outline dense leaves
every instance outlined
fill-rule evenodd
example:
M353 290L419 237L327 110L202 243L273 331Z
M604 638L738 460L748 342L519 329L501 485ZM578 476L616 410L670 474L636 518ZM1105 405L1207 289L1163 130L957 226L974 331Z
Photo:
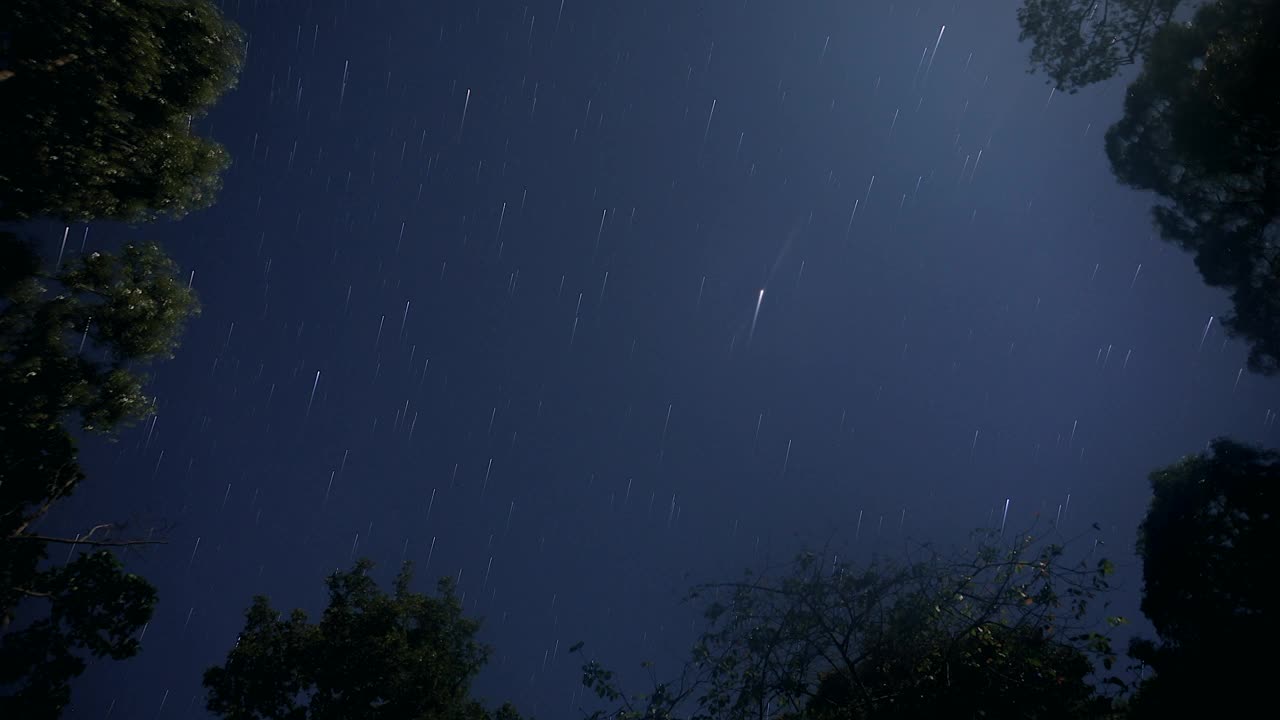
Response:
M40 569L47 544L29 537L0 540L0 608L3 612L4 633L0 638L0 717L30 720L54 720L70 700L70 681L85 670L87 656L120 659L131 657L139 651L138 632L151 618L156 600L155 589L145 580L126 571L113 553L104 550L82 555L63 565ZM13 609L21 599L29 603L24 613L37 619L11 627Z
M1226 0L1201 6L1190 24L1169 24L1156 36L1141 74L1129 89L1123 118L1107 132L1107 151L1118 179L1132 187L1155 192L1162 202L1153 211L1161 236L1191 252L1206 283L1231 291L1234 311L1222 321L1228 331L1251 343L1250 367L1258 372L1280 372L1280 94L1274 91L1274 78L1280 67L1280 4L1269 0Z
M140 416L149 405L142 391L141 363L170 356L186 319L197 309L193 292L176 276L176 266L155 246L127 246L118 257L100 252L68 262L59 273L41 273L33 249L10 234L0 234L0 265L6 268L0 280L0 538L22 534L59 499L68 495L81 480L70 424L86 430L110 430Z
M194 294L177 279L175 265L154 246L129 246L118 257L100 252L70 261L58 272L44 273L32 247L10 234L0 232L0 620L5 632L0 649L0 684L7 698L0 707L3 717L54 718L69 699L68 682L84 670L84 654L124 659L138 652L132 636L149 620L155 600L153 587L125 570L109 551L78 555L62 565L48 563L48 544L67 543L73 549L132 544L108 524L71 539L41 536L33 528L57 501L70 495L83 478L73 433L76 429L109 431L140 416L147 409L140 364L171 354L184 321L195 309Z
M1107 151L1117 178L1131 187L1154 192L1160 199L1152 214L1163 238L1191 252L1206 283L1230 291L1233 311L1221 321L1228 332L1250 343L1249 367L1265 374L1280 373L1280 96L1272 87L1280 62L1280 4L1271 0L1222 0L1200 3L1189 23L1166 23L1157 16L1159 28L1149 39L1111 32L1099 37L1097 10L1134 8L1144 4L1029 0L1019 15L1024 37L1034 37L1033 63L1075 87L1109 77L1119 66L1140 58L1144 68L1127 93L1123 118L1107 132ZM1269 552L1277 545L1275 492L1278 455L1218 439L1207 452L1151 474L1154 498L1140 530L1139 552L1143 561L1143 610L1157 631L1158 640L1134 640L1129 651L1149 671L1129 710L1133 717L1247 716L1270 704L1268 665L1241 652L1241 648L1268 648L1277 641L1276 596L1269 591ZM1172 10L1177 3L1146 2L1147 8Z
M592 717L733 720L776 718L917 718L921 717L1000 718L1099 718L1111 712L1111 700L1098 692L1095 662L1109 669L1115 658L1107 634L1093 630L1095 617L1089 603L1108 588L1109 563L1067 562L1062 546L1040 544L1024 536L1006 547L987 537L973 555L944 556L927 547L905 565L878 560L861 569L815 554L804 554L780 573L749 574L742 582L700 586L693 596L706 604L707 627L694 649L692 658L679 680L661 683L637 698L621 692L611 673L594 660L584 665L584 683L613 707ZM1124 685L1113 677L1103 682Z
M191 126L234 82L244 54L240 31L207 0L10 0L0 5L0 30L8 40L0 72L0 218L19 219L50 215L69 220L110 219L133 221L168 215L177 217L210 204L220 185L219 174L229 162L221 146L193 134Z
M1280 373L1280 97L1271 85L1280 65L1280 4L1270 0L1220 0L1198 4L1191 22L1170 22L1180 0L1026 0L1018 12L1022 40L1031 40L1031 70L1045 72L1056 87L1069 92L1112 77L1125 65L1141 62L1143 70L1128 89L1123 118L1109 129L1105 143L1115 176L1129 187L1154 192L1160 200L1153 212L1157 228L1165 239L1191 252L1206 283L1230 291L1233 311L1221 321L1228 332L1250 343L1249 365L1256 373Z
M174 265L156 246L129 246L118 256L98 252L44 273L34 248L8 233L0 233L0 617L4 630L0 649L0 717L57 718L70 698L69 682L84 670L86 657L127 658L139 651L135 636L151 617L156 593L146 581L127 572L111 552L83 550L150 542L118 537L118 528L106 523L74 538L48 537L33 530L36 523L83 480L73 433L78 430L110 431L141 416L147 408L140 365L171 354L185 319L195 310L194 295L176 279ZM228 160L220 146L192 134L192 122L233 84L243 56L241 34L206 0L70 0L63 2L16 0L0 4L0 221L52 216L70 220L110 219L131 221L180 215L211 203ZM70 543L71 551L62 564L49 562L50 544Z
M1137 717L1167 716L1197 709L1205 712L1255 708L1270 700L1269 667L1239 650L1251 647L1265 648L1280 639L1276 613L1280 606L1270 580L1275 548L1280 547L1280 524L1277 519L1280 484L1280 456L1220 438L1207 451L1151 474L1153 499L1140 529L1138 549L1143 561L1143 610L1159 635L1159 642L1137 642L1132 652L1151 666L1158 675L1143 685L1135 706ZM1214 687L1211 696L1198 690L1204 687Z
M205 671L209 710L229 720L267 719L322 720L518 720L518 714L508 705L491 713L469 696L470 684L488 658L489 650L474 639L480 623L465 617L450 580L440 580L436 598L410 590L411 566L406 564L396 578L391 594L380 589L369 574L373 563L362 560L352 571L335 573L328 578L329 604L318 622L311 623L304 612L298 609L285 617L271 607L268 598L257 596L246 614L246 625L224 665Z
M1113 77L1125 66L1141 60L1156 33L1168 23L1181 0L1025 0L1017 13L1021 41L1031 40L1031 72L1043 72L1051 85L1063 92L1074 93L1084 87Z

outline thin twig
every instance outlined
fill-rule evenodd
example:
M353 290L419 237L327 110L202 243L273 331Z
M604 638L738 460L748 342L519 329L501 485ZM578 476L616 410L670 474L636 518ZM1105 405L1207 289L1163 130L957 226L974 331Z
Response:
M66 538L28 534L16 535L13 539L26 539L55 544L85 545L96 547L114 547L167 544L167 540L99 540Z

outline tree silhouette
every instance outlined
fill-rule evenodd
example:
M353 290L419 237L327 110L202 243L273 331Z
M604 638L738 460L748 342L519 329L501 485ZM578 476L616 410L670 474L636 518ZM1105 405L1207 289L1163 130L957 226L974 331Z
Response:
M742 581L701 586L691 596L704 603L708 628L696 642L691 659L678 679L660 683L636 699L619 689L613 673L594 660L584 663L584 683L610 706L590 718L725 720L959 717L964 718L1100 718L1111 712L1111 699L1100 694L1092 681L1125 687L1119 679L1094 677L1095 661L1109 670L1115 658L1106 633L1095 631L1090 601L1107 590L1110 562L1068 562L1063 547L1023 536L1006 545L993 535L983 535L973 554L943 554L927 546L905 564L877 560L859 569L824 554L804 553L779 573L748 574Z
M381 590L369 575L374 563L362 559L351 571L334 573L327 580L329 604L318 622L311 623L301 609L285 617L271 607L268 597L256 597L246 614L246 625L223 666L208 669L204 676L209 711L229 720L272 719L319 720L518 720L519 716L508 704L491 713L469 695L471 681L486 662L490 651L474 639L480 624L463 616L462 607L448 578L440 580L436 598L411 591L411 565L406 563L397 576L391 594Z
M1269 667L1241 648L1265 648L1280 638L1276 613L1280 606L1269 579L1275 547L1280 547L1280 454L1245 446L1227 439L1217 439L1207 451L1150 474L1153 498L1139 530L1138 551L1143 561L1143 610L1157 632L1159 641L1137 640L1130 653L1149 664L1157 675L1142 685L1134 703L1134 717L1205 716L1237 716L1250 714L1270 699Z
M155 592L147 582L127 572L109 551L80 554L60 565L48 562L50 544L69 545L71 551L154 543L123 537L118 527L106 523L70 539L36 533L35 526L58 501L70 495L84 478L71 428L108 432L141 416L149 405L142 391L141 364L171 354L184 321L196 309L193 293L176 278L176 266L154 246L129 246L117 257L102 252L75 259L55 273L42 272L34 249L9 233L0 233L0 623L5 629L0 646L0 687L5 689L0 716L30 718L56 717L69 698L68 682L84 670L83 653L121 658L135 654L139 646L129 638L150 618Z
M1031 40L1030 73L1043 72L1051 85L1063 92L1074 93L1084 87L1114 77L1123 67L1142 61L1154 36L1169 22L1182 0L1025 0L1017 12L1021 41Z
M128 658L139 650L135 634L150 619L156 595L148 582L127 572L109 548L151 544L156 540L128 538L117 525L103 523L73 537L49 536L34 530L41 519L84 480L72 429L109 432L142 416L147 407L140 365L171 354L184 321L196 308L193 294L174 277L176 266L155 246L128 246L118 257L99 252L43 273L34 249L9 233L0 233L0 627L0 718L56 718L70 699L69 682L84 671L86 656ZM70 220L107 219L133 221L180 215L211 203L228 160L221 146L192 134L191 123L233 84L244 54L240 32L207 0L12 0L0 4L0 221L49 216ZM70 552L61 564L49 560L50 545L70 545Z
M110 431L141 416L150 405L142 391L142 363L171 356L186 318L198 310L193 292L178 279L176 265L155 246L127 246L119 257L101 252L78 258L56 273L42 273L32 247L9 234L0 233L0 259L6 269L0 288L0 538L26 534L56 501L70 494L82 479L68 423L75 423L85 430Z
M42 568L47 543L27 537L0 540L0 605L5 611L0 650L0 717L30 720L56 720L70 699L70 681L82 673L86 666L85 656L126 659L140 651L138 632L151 618L156 600L155 588L141 577L126 572L118 558L106 549L82 555L63 565ZM21 600L37 607L31 612L37 619L15 629L9 627L13 610Z
M61 0L10 0L0 5L0 32L7 40L0 63L0 220L52 216L71 221L102 219L134 221L169 215L177 217L210 204L220 184L219 174L229 162L221 146L193 134L191 126L234 82L243 57L241 33L207 0Z
M1280 370L1280 183L1280 96L1272 85L1280 66L1280 4L1264 0L1226 0L1201 6L1190 24L1169 24L1155 38L1142 73L1129 88L1124 115L1107 133L1106 146L1117 179L1134 188L1153 191L1162 200L1154 209L1155 222L1163 237L1191 252L1206 283L1230 290L1234 309L1222 322L1227 331L1251 344L1249 363L1252 370L1270 375Z

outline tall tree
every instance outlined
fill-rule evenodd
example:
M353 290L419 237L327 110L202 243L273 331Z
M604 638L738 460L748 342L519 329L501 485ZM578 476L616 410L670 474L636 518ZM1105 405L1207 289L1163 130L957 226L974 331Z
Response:
M1272 87L1280 65L1280 4L1270 0L1223 0L1202 5L1190 23L1166 25L1153 42L1142 73L1129 88L1124 115L1106 134L1107 151L1117 178L1130 187L1153 191L1162 201L1154 209L1155 222L1163 237L1191 252L1206 283L1231 291L1233 310L1222 322L1227 331L1251 344L1249 363L1252 370L1272 375L1280 370L1280 95Z
M695 645L691 659L679 679L659 684L637 699L620 691L612 673L593 660L583 665L584 683L612 706L591 718L734 720L777 718L831 719L948 717L971 718L1101 718L1110 712L1111 700L1097 693L1094 661L1109 669L1114 659L1107 634L1095 631L1090 601L1107 590L1108 561L1068 563L1062 546L1040 543L1025 535L1006 545L986 535L973 554L942 554L927 547L905 564L877 560L859 569L824 555L804 553L779 573L749 574L741 581L697 587L691 597L706 603L707 627Z
M71 221L105 219L136 221L166 215L177 217L210 204L220 185L220 173L229 162L222 147L192 133L192 120L202 115L234 82L243 58L242 34L207 0L8 0L0 5L0 32L7 40L0 66L0 220L52 216Z
M125 570L116 557L102 548L146 544L150 540L130 540L108 523L71 538L43 535L35 527L55 503L71 494L83 479L72 429L109 432L141 416L149 406L142 390L142 365L171 354L185 319L196 310L194 295L176 275L176 266L155 246L127 246L119 257L101 252L75 259L54 273L42 272L34 248L8 233L0 233L0 626L5 627L0 643L0 716L53 719L69 699L68 683L84 670L83 654L121 658L135 654L139 646L130 636L149 620L155 600L153 587ZM48 563L50 545L97 552L79 555L61 565Z
M1135 641L1131 654L1148 663L1157 675L1142 685L1134 703L1135 717L1246 716L1271 703L1271 665L1257 658L1280 639L1279 603L1271 581L1275 548L1280 547L1280 455L1219 438L1207 451L1150 474L1153 498L1139 530L1138 552L1144 563L1142 609L1156 630L1158 641Z
M489 649L476 641L479 622L465 617L450 580L442 579L435 597L412 591L411 564L405 564L397 576L391 594L380 589L369 573L374 565L365 559L348 572L337 572L327 578L329 604L318 622L312 623L301 609L285 617L271 607L268 597L256 597L246 614L246 625L222 666L210 668L204 675L209 711L229 720L279 719L300 720L516 720L520 717L509 704L490 712L470 696L470 683L488 659Z
M1025 0L1017 12L1021 41L1031 40L1030 72L1043 72L1051 85L1063 92L1074 93L1084 87L1113 77L1124 67L1142 61L1154 37L1171 19L1182 0Z

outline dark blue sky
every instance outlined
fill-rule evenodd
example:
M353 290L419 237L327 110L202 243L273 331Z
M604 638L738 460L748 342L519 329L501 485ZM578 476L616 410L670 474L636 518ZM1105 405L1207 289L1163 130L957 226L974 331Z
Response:
M1010 501L1009 526L1045 525L1071 497L1061 525L1068 536L1098 521L1127 587L1118 602L1132 614L1139 580L1129 549L1147 497L1146 473L1226 433L1250 441L1274 440L1277 386L1243 372L1244 349L1205 323L1228 308L1224 295L1203 288L1190 259L1153 236L1145 197L1120 189L1109 174L1101 136L1120 113L1123 80L1065 97L1028 74L1011 3L806 1L240 2L225 5L252 38L242 82L203 124L235 157L217 206L177 223L88 229L87 250L145 238L161 241L193 277L204 307L174 360L154 368L158 415L85 453L89 480L54 521L66 530L114 518L172 525L169 545L129 561L159 587L162 599L135 661L94 666L75 690L75 717L202 718L201 670L226 656L253 593L268 593L280 607L323 607L322 576L367 555L388 579L403 556L416 560L422 589L441 574L459 577L468 612L487 618L483 637L497 648L480 690L545 718L570 717L579 675L566 647L578 640L615 667L682 654L693 617L676 603L689 581L720 578L832 536L856 553L899 552L906 537L957 542Z

